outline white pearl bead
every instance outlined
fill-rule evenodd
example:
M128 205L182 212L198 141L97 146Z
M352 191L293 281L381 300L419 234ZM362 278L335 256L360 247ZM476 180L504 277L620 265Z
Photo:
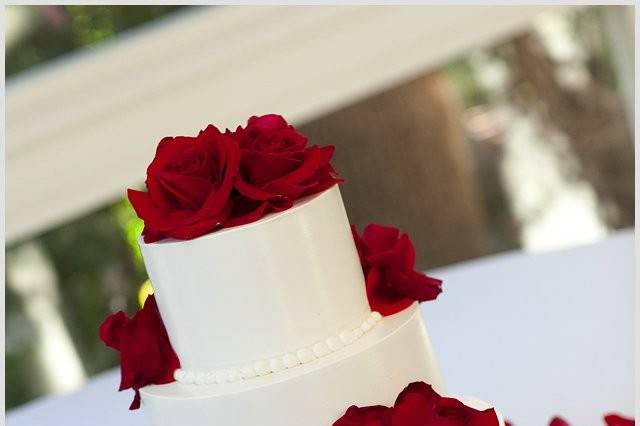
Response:
M289 353L289 354L284 355L282 359L283 363L286 368L292 368L300 364L301 363L297 356L293 354Z
M215 382L219 384L221 384L227 382L228 376L228 370L220 370L215 372Z
M355 337L352 331L348 330L345 330L340 333L339 337L340 339L344 345L348 345L352 343L355 339Z
M317 342L319 343L314 344L312 348L313 354L317 357L322 357L328 354L329 353L329 349L327 345L323 342Z
M342 348L344 345L342 342L339 337L332 336L332 337L327 338L326 343L327 345L331 351L336 351Z
M314 360L315 358L313 352L306 348L305 348L298 350L296 353L302 364L307 363Z
M186 373L184 377L183 382L187 384L191 384L193 383L195 379L195 374L192 372L190 371Z
M207 373L205 377L205 384L211 385L212 384L216 383L216 379L214 371L209 373Z
M287 368L292 368L298 365L310 362L326 355L333 351L337 351L361 337L375 326L383 317L379 312L373 311L358 327L352 330L344 330L337 336L328 337L325 341L316 343L310 348L303 348L293 353L289 353L273 359L256 361L255 363L246 365L240 368L222 370L211 372L200 372L186 371L179 368L174 371L173 376L176 381L186 384L198 384L196 385L231 382L261 376L281 371Z
M249 379L255 377L257 373L256 372L253 366L254 365L245 365L247 366L243 366L240 370L240 373L243 379Z
M268 365L267 362L263 361L256 361L254 364L254 368L257 374L261 376L262 376L266 375L270 373L270 370Z
M269 361L269 368L271 372L276 373L283 370L285 368L283 363L281 359L279 358L274 358Z
M233 369L229 371L227 375L227 381L230 382L235 382L240 380L241 378L240 372L238 370L234 369Z
M206 373L200 372L196 374L195 379L195 384L198 385L203 385L205 382L205 377Z

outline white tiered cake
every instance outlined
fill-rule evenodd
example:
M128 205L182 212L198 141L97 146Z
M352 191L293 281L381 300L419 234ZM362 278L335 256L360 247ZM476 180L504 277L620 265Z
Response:
M300 200L290 209L269 215L256 222L219 231L188 241L166 240L140 244L157 302L172 345L182 364L172 383L141 388L142 401L156 426L253 425L330 425L341 416L349 405L392 405L397 393L410 382L425 381L443 394L444 387L431 345L416 304L396 314L382 318L370 310L365 291L364 277L338 187L334 185L328 190Z
M130 409L140 408L141 399L155 426L258 426L500 426L500 416L484 403L447 397L437 363L416 303L437 299L442 281L415 270L415 249L408 236L394 227L370 223L361 234L350 228L338 186L343 180L330 164L334 147L313 145L280 115L251 116L246 126L222 132L211 124L196 136L163 137L147 170L146 192L129 189L128 198L145 225L139 244L155 292L131 319L121 311L108 316L100 328L102 342L120 353L121 377L120 390L135 390Z

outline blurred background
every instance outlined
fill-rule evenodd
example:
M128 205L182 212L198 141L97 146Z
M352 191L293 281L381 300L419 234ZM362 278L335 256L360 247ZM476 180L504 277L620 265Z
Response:
M6 345L6 408L12 408L43 395L75 391L91 376L117 365L116 352L105 349L96 333L106 314L121 309L132 313L151 289L135 241L143 226L124 197L126 187L143 185L145 169L161 136L194 133L211 122L233 128L251 115L272 112L283 113L317 144L333 144L337 148L334 165L347 180L341 188L350 219L360 227L370 222L395 224L410 234L419 254L418 266L424 270L510 250L541 252L593 242L634 224L633 65L633 8L629 6L551 7L428 7L418 12L409 8L301 8L134 6L7 6L6 11L7 140Z

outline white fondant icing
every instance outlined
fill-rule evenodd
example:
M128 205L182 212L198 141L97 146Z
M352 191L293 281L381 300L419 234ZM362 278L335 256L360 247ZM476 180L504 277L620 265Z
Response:
M370 311L364 289L364 279L338 187L336 184L326 191L299 201L291 208L247 225L225 229L188 241L165 240L148 244L139 242L167 332L183 368L188 371L210 371L251 362L257 359L269 359L304 347L308 348L345 325L359 321Z
M419 313L415 305L400 313L387 317L356 342L316 360L278 373L252 379L218 385L188 386L176 382L165 385L144 387L141 391L144 409L150 412L154 426L174 426L186 424L192 426L226 425L243 426L265 425L292 426L329 426L342 415L350 405L392 405L399 392L411 381L424 381L432 384L440 394L445 392L436 361Z

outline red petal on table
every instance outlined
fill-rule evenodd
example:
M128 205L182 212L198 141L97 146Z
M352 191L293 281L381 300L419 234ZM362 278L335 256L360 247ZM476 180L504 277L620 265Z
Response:
M555 416L557 417L553 417L550 421L549 426L570 426L570 425L567 421L562 418Z
M604 420L607 426L634 426L635 422L634 418L627 418L615 413L611 413L604 416Z

